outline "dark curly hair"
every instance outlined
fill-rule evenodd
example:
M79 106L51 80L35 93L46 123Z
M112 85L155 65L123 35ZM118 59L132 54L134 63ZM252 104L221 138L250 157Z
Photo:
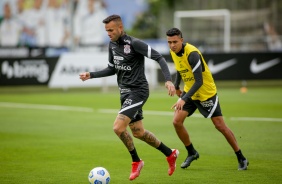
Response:
M166 35L172 37L170 36L175 36L176 35L182 38L182 32L177 28L172 28L166 32Z

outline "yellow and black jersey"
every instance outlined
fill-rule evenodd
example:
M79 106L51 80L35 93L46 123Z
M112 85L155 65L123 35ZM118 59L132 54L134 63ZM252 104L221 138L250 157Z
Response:
M188 97L193 99L191 100L197 100L204 101L213 96L217 93L216 85L215 84L211 73L200 51L194 46L190 44L186 43L186 45L183 45L182 53L177 53L177 54L172 51L170 51L175 67L184 82L184 90L188 96ZM195 83L195 79L194 72L197 71L201 71L202 84L200 84L198 88L196 87ZM198 53L199 56L197 60L191 61L190 57L191 53L196 54L194 53Z

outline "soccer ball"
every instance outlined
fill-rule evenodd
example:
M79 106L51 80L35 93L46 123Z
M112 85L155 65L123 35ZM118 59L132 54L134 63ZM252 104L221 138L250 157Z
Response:
M88 179L90 183L91 184L109 184L110 182L110 175L109 173L105 168L101 167L96 167L92 169L89 174Z

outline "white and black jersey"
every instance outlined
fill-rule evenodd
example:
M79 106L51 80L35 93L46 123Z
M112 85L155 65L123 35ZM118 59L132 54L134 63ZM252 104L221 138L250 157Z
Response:
M109 60L108 67L101 71L95 72L90 72L91 78L103 77L116 74L117 76L117 82L120 89L148 89L148 83L145 74L145 60L144 56L151 59L155 60L159 63L163 73L166 81L171 81L171 78L168 67L165 60L162 55L148 45L144 42L138 39L131 36L125 34L118 39L118 41L109 43Z

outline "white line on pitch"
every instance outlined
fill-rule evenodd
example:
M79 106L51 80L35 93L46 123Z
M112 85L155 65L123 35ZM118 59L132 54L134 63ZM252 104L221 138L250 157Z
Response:
M86 112L93 112L93 109L89 108L81 107L67 106L51 105L35 104L17 103L4 102L0 102L0 107L16 108L33 109L53 110L71 111Z
M278 122L282 122L282 118L275 118L257 117L230 117L230 120L233 121L264 121L271 122L269 121ZM165 111L156 111L144 110L144 114L147 115L154 115L169 116L173 116L174 113L173 112ZM119 110L117 109L99 109L98 112L101 113L115 113L117 114ZM201 114L195 113L190 117L200 118L204 118L203 117Z
M164 111L158 111L144 110L144 114L147 115L154 115L169 116L173 116L174 112ZM116 114L120 111L117 109L99 109L98 112L103 113L116 113ZM203 117L202 115L195 113L190 117Z
M259 117L231 117L230 120L235 121L267 121L278 122L282 122L282 118L275 118Z
M6 102L0 102L0 107L15 108L34 109L53 110L71 111L84 112L92 112L95 111L91 108L82 107L66 106L53 105L37 104L16 103ZM255 121L282 122L282 118L278 118L258 117L230 117L231 122L232 121ZM174 113L169 111L155 111L145 110L143 114L154 115L169 116L173 116ZM99 109L98 112L103 113L118 113L118 109ZM201 114L195 113L190 117L202 118L203 117Z

